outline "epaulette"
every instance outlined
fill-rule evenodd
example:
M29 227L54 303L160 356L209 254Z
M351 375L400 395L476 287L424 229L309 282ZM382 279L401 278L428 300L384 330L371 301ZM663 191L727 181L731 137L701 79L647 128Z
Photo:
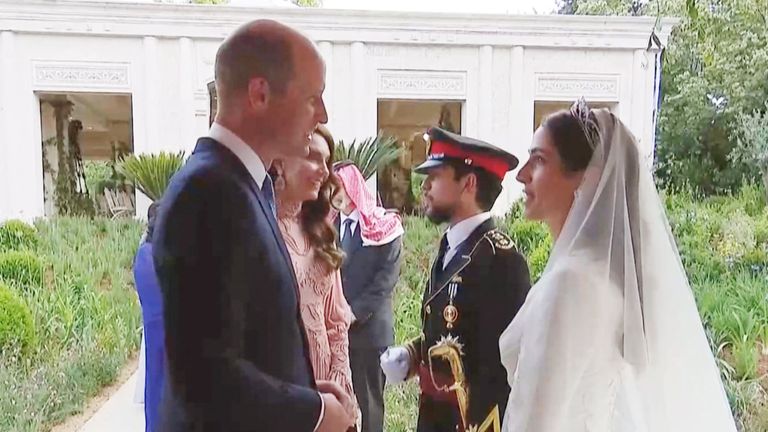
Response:
M515 248L515 245L512 239L506 234L502 232L497 229L494 229L487 232L484 236L492 245L495 248L503 250L507 250Z

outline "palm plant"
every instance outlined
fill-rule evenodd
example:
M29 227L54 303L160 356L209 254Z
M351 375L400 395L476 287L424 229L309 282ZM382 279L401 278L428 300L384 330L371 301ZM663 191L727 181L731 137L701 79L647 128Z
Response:
M369 137L360 142L355 139L348 145L341 140L337 143L334 156L334 161L341 161L348 160L354 163L360 170L364 178L368 179L374 175L378 170L398 158L403 149L398 146L398 142L396 138L392 136L386 136L380 131L376 137Z
M164 193L169 183L171 178L181 167L184 161L184 151L175 153L162 152L155 154L131 155L120 162L118 169L128 180L134 184L136 188L153 201L158 200Z

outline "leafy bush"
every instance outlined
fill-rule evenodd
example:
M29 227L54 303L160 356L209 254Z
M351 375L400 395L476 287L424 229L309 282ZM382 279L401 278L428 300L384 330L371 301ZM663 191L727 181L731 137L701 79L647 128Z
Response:
M157 154L130 155L122 161L119 166L119 171L141 191L145 195L153 201L158 200L164 193L173 175L180 169L184 162L184 152L174 153L161 152Z
M27 305L6 286L0 283L0 352L8 352L13 353L17 352L26 353L32 348L35 342L35 328L31 313Z
M84 168L87 187L92 196L103 194L105 188L115 188L114 182L112 178L113 174L111 164L111 162L107 161L88 160L84 162Z
M0 225L0 251L9 250L35 249L38 243L37 234L35 228L19 220L8 220Z
M348 160L354 163L361 172L364 178L368 179L381 168L398 158L402 150L398 145L397 139L391 136L385 136L381 132L375 137L369 137L360 142L354 140L348 145L341 140L337 143L334 156L334 161L341 161Z
M43 282L43 265L40 259L33 253L26 251L9 251L11 252L0 253L0 279L19 287L26 288L41 287Z
M764 186L768 192L768 101L766 101L764 106L760 110L755 110L750 113L742 113L737 116L737 126L733 134L736 138L737 143L736 147L731 155L732 160L738 162L740 161L753 164L760 170L763 178Z

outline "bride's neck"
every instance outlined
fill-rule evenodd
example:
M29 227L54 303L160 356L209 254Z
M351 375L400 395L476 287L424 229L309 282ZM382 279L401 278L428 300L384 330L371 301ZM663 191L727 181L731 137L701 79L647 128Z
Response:
M556 242L562 230L565 223L566 216L562 217L557 217L550 219L546 221L546 225L548 226L550 233L552 237L553 243Z

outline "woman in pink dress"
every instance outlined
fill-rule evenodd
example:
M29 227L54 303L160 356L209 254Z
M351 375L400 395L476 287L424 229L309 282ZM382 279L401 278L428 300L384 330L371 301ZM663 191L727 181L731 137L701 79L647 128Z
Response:
M352 312L343 294L340 273L343 254L336 244L336 233L329 218L331 207L331 196L336 180L331 170L334 145L330 132L320 124L314 131L307 158L287 158L274 161L271 172L274 179L278 223L293 263L299 287L300 310L307 336L315 379L337 382L350 397L350 406L346 407L353 418L357 417L356 401L353 391L348 346L348 330L351 322Z

